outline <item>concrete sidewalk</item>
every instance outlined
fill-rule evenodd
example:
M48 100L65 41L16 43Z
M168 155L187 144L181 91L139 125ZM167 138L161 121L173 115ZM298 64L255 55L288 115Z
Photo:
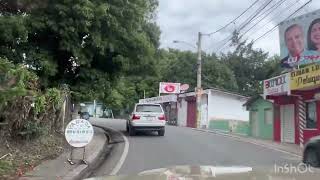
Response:
M213 133L229 137L233 138L246 142L254 144L268 148L274 150L292 154L296 156L301 157L303 152L303 147L302 149L299 145L286 143L281 143L270 140L257 139L252 137L241 135L228 133L226 132L221 132L217 130L200 129L192 128L193 129L199 131Z
M84 176L89 174L92 169L99 165L99 159L101 159L101 155L108 149L108 140L103 129L94 127L94 136L91 142L86 146L85 151L85 158L88 164L87 165L79 163L81 158L82 160L83 149L78 149L74 150L73 157L76 163L75 165L70 165L67 160L70 155L71 148L66 152L62 154L57 158L53 160L44 161L43 163L36 167L33 171L29 172L23 177L19 178L22 180L33 179L80 179Z

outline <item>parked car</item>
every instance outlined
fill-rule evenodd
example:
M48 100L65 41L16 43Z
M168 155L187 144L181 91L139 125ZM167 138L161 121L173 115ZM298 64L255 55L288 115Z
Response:
M89 112L81 112L77 113L79 114L81 119L89 120L90 116Z
M303 162L311 166L316 167L320 167L320 136L316 136L316 137L311 138L305 145L303 156Z
M165 132L165 128L166 120L165 116L164 111L160 104L136 104L132 113L129 118L127 122L126 128L129 133L130 136L134 136L137 131L157 131L159 136L164 136Z

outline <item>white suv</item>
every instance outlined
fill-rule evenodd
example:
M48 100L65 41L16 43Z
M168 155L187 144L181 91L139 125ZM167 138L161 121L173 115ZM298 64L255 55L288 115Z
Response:
M130 118L127 122L126 128L129 133L130 137L131 136L135 135L136 131L157 131L159 136L164 136L165 132L165 128L166 120L165 115L163 109L160 104L136 104L134 109L131 115L130 114Z

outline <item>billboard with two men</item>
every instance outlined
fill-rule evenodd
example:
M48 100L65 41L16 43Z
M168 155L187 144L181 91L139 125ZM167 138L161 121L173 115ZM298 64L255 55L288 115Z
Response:
M279 29L280 33L280 51L281 63L282 67L290 69L297 68L304 66L304 65L316 62L320 62L320 10L315 11L280 23Z

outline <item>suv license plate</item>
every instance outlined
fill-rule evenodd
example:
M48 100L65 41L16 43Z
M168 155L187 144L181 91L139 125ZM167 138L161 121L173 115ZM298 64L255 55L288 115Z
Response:
M151 121L153 120L153 117L146 117L146 120Z

